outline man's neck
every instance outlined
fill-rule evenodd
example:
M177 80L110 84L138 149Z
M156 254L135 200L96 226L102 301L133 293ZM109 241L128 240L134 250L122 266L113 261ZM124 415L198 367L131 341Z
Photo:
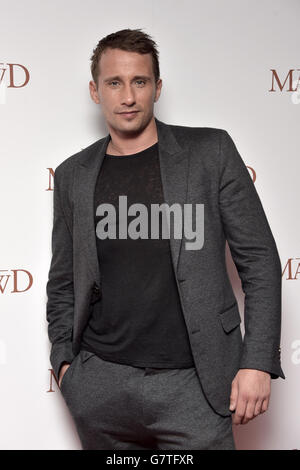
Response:
M112 155L123 155L134 154L142 151L156 143L158 139L156 125L155 120L153 115L153 117L145 129L141 133L134 136L127 136L121 135L117 133L112 129L110 129L110 134L111 138L108 145L106 152Z

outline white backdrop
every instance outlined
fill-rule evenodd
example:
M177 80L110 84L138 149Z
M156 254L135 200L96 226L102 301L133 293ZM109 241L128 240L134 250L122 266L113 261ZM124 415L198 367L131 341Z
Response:
M50 346L47 334L46 309L46 285L51 257L52 206L53 184L50 172L69 156L107 134L100 109L89 98L90 56L100 38L123 28L141 28L158 42L163 90L159 101L155 106L155 116L166 123L193 126L208 126L226 129L232 137L246 165L256 173L255 183L276 241L283 268L282 353L282 367L287 379L272 380L271 400L268 411L245 425L233 427L237 449L300 449L300 378L299 258L299 221L297 207L299 196L299 95L289 88L288 73L296 82L300 75L299 39L300 0L184 0L134 0L107 2L103 0L48 0L43 2L32 0L10 3L0 0L1 16L0 41L1 187L0 310L0 449L81 449L80 441L60 391L54 381L50 389ZM235 268L228 251L228 267L243 319L243 295ZM272 93L272 68L284 85L282 91L275 80Z

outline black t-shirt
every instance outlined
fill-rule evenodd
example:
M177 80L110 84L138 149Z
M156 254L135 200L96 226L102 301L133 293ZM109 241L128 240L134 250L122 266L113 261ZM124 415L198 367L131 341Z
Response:
M81 348L96 353L101 359L141 367L174 368L193 367L194 363L186 326L182 310L172 263L169 238L161 238L162 217L159 221L159 239L151 238L150 216L151 212L151 204L160 204L164 202L159 164L158 143L136 154L120 156L106 154L97 179L94 201L95 226L98 260L100 264L102 296L100 301L95 304L88 323L83 333ZM141 203L148 209L148 238L119 238L119 196L127 196L127 212L132 204ZM105 227L106 231L116 229L116 238L101 239L99 222L103 219L102 234L104 230L104 219L107 223L107 212L102 212L103 215L95 215L99 205L109 203L115 208L116 218L111 217ZM126 216L128 226L141 213Z

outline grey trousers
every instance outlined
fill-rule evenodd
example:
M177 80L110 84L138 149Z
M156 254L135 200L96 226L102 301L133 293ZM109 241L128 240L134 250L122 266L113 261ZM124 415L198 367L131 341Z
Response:
M60 389L67 406L74 420L83 450L118 450L159 449L170 450L174 449L191 450L236 450L232 430L232 416L222 417L213 410L202 391L201 383L194 367L181 369L138 367L107 361L88 351L81 350L63 376Z

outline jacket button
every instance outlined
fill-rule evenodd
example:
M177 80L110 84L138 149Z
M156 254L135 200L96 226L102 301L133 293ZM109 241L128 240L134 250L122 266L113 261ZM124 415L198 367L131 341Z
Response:
M98 285L96 283L93 288L93 291L98 294L100 291L100 289Z

